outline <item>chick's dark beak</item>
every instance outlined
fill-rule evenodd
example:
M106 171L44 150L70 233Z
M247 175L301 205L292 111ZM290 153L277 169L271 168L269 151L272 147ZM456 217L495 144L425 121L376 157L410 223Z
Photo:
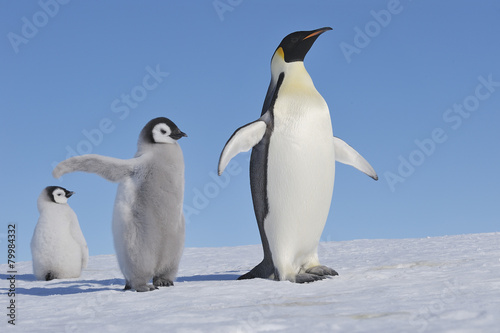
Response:
M189 136L185 133L181 131L178 132L174 133L173 133L169 136L171 137L175 140L178 140L183 137L187 137Z

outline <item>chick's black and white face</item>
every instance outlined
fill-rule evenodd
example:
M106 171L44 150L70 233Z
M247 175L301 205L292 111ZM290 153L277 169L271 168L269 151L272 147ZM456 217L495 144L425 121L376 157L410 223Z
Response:
M158 123L153 127L152 131L152 135L154 143L174 143L182 137L186 136L186 134L180 131L176 126L172 129L167 123Z
M153 127L152 133L153 139L155 143L173 143L176 141L170 137L170 136L172 132L171 128L166 124L164 123L159 123Z
M172 144L178 140L183 137L187 137L187 135L178 128L170 119L163 117L159 117L151 120L145 125L141 132L139 136L139 145L146 144L165 144L163 143Z
M68 199L74 193L69 191L68 191L58 187L54 189L51 194L52 196L52 200L56 203L60 204L64 204L67 203Z

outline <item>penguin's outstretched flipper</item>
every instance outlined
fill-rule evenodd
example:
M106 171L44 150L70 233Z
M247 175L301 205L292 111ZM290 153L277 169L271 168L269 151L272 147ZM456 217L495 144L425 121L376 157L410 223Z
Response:
M345 142L338 137L334 137L335 161L352 166L366 174L375 180L378 180L378 177L375 171L369 163L355 150Z
M85 155L72 157L61 162L54 168L52 174L55 178L59 178L65 174L77 171L92 173L96 174L112 182L118 182L126 177L131 175L137 162L138 158L126 160L115 158L94 154L89 154Z
M221 175L231 159L239 153L248 151L261 141L266 131L267 125L265 121L260 119L238 128L227 142L220 156L218 167L218 174Z

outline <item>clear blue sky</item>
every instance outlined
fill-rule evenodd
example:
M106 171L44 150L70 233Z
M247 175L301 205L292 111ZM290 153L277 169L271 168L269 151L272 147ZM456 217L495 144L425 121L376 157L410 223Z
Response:
M215 176L219 154L235 128L259 118L270 77L270 57L283 37L294 31L330 26L334 29L319 37L304 62L317 88L329 105L335 135L349 143L369 161L380 177L378 183L351 167L338 164L332 205L322 240L345 240L367 238L402 238L500 231L500 159L498 145L500 141L500 19L499 1L226 1L70 1L43 0L39 1L2 1L0 5L0 38L1 150L1 246L6 254L7 224L16 223L19 260L31 260L29 244L38 216L36 201L41 190L47 185L61 185L77 193L68 201L78 216L92 255L113 253L111 222L116 186L95 175L80 173L65 176L61 182L51 177L53 163L65 159L69 151L94 153L128 159L135 154L138 134L147 121L160 115L172 119L189 137L180 140L186 163L185 207L187 218L186 247L230 246L260 243L251 201L248 171L249 152L235 157L231 171L219 178Z

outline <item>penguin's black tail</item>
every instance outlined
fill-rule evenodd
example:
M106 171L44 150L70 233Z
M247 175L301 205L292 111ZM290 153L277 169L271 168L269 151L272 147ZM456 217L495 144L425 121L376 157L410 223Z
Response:
M251 272L253 271L251 271L247 273L242 275L236 279L238 280L253 279L258 277L256 276Z
M259 278L270 279L274 272L274 266L271 261L269 261L263 260L263 261L253 268L252 270L245 274L237 278L239 279L236 280L243 280L248 279Z

